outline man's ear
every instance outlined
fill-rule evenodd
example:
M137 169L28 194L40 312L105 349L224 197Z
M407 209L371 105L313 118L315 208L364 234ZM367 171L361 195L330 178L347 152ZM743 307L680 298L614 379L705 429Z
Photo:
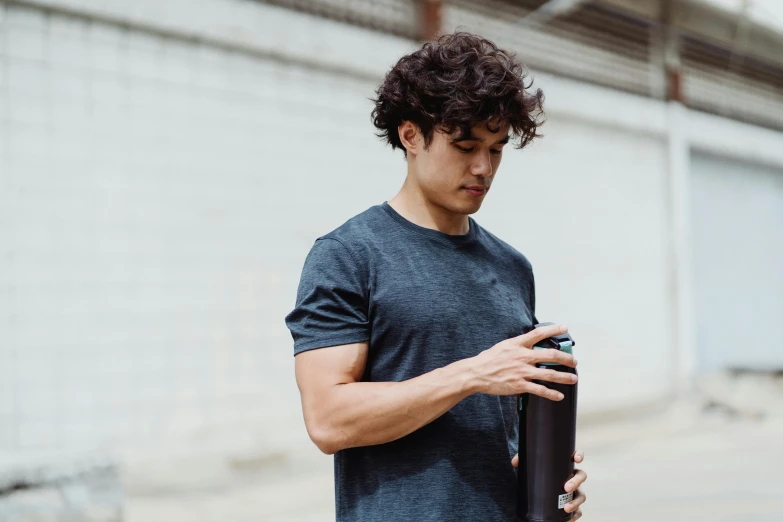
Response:
M419 128L415 123L405 120L398 127L398 132L400 140L408 155L417 155L422 150L424 143L423 137Z

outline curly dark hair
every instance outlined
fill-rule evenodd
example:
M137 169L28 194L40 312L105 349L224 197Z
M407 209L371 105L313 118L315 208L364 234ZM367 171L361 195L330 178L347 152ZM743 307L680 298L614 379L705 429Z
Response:
M384 138L394 149L399 148L408 156L396 130L403 121L410 121L418 125L424 137L426 148L431 144L434 131L440 128L449 135L458 129L466 136L475 124L485 122L489 131L496 132L505 121L510 125L512 138L518 139L517 148L522 148L535 138L542 136L537 131L543 123L543 92L539 89L529 93L532 83L525 85L527 70L512 54L499 48L489 40L466 32L455 32L441 37L436 41L426 43L418 50L401 58L388 73L376 92L375 107L372 112L373 124L379 129L378 138Z

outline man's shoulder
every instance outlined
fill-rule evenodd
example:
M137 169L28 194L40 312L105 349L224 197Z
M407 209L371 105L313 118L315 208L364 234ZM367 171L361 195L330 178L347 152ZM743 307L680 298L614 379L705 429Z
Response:
M383 212L379 205L375 205L360 213L352 217L336 228L325 234L317 238L316 242L330 240L340 244L346 249L352 253L358 253L364 248L362 248L372 237L376 237L379 233L379 229L384 226L383 219Z

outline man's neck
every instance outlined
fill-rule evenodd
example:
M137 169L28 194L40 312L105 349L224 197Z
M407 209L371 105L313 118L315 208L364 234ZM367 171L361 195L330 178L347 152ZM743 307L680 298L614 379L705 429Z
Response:
M399 193L387 203L401 216L417 225L442 232L451 235L463 235L469 233L469 216L462 214L456 214L427 200L421 192L406 179Z

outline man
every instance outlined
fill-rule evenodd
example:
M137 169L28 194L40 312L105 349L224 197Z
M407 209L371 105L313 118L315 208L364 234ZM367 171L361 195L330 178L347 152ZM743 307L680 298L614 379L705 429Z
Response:
M399 193L392 200L370 208L316 241L305 262L294 310L285 318L294 340L296 374L308 434L325 454L334 454L337 521L516 521L516 477L518 433L517 393L532 393L557 401L562 395L531 380L574 384L575 375L536 368L536 362L553 361L575 368L577 362L566 352L531 350L536 341L567 330L563 325L550 326L519 335L536 323L533 273L526 257L478 225L469 216L479 210L497 172L505 144L513 139L520 149L536 136L543 94L529 91L520 62L485 39L464 32L445 36L400 59L379 87L373 117L375 126L392 147L401 149L407 160L407 176ZM585 497L578 489L587 476L579 470L565 487L576 495L565 509L577 520Z

